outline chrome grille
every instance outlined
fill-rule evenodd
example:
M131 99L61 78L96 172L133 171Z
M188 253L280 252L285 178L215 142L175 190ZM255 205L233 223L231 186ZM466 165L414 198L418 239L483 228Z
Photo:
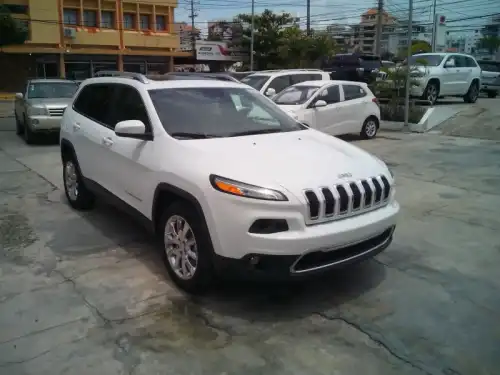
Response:
M63 116L63 115L65 108L66 107L63 107L59 108L50 108L48 109L49 113L50 116L59 117Z
M304 192L307 204L308 219L312 224L325 221L340 219L344 217L351 216L385 206L388 202L392 188L388 179L385 176L381 175L376 177L355 181L350 181L329 187L322 187L318 189L306 189Z

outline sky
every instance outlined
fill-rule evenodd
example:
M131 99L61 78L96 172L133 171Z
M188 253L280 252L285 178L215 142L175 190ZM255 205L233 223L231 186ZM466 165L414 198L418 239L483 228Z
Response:
M363 12L372 7L376 7L376 0L311 0L311 21L312 27L320 28L330 24L349 24L359 22L360 16ZM251 0L194 0L195 10L197 14L195 21L195 26L203 31L206 27L206 22L221 19L231 20L234 16L240 13L251 13ZM495 12L500 12L499 0L436 0L437 6L437 13L445 15L447 20L454 20L491 14ZM276 12L284 11L301 18L301 26L305 26L306 8L306 0L255 0L255 12L259 13L267 8ZM414 19L424 23L432 22L432 8L433 0L413 0L414 5ZM449 29L456 33L467 33L472 32L486 22L489 18L478 18L449 23ZM396 17L407 19L409 6L408 0L385 0L385 9ZM184 21L190 23L190 0L178 0L178 7L175 14L175 21L180 22Z

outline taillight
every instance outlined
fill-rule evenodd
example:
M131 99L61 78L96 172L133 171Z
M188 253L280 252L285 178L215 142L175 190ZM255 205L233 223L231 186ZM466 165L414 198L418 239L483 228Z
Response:
M379 102L378 98L374 97L372 98L372 102L378 105L379 107Z

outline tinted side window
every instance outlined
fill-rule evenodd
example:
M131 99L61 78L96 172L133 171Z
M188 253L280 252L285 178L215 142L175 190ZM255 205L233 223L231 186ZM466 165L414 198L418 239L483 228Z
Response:
M454 55L455 62L455 66L457 67L461 67L461 68L469 66L467 64L466 58L465 56L457 55L455 57Z
M482 70L488 72L500 72L500 65L498 66L492 63L481 63L483 62L479 63L479 64Z
M469 67L477 67L477 65L473 58L469 57L465 57L466 61L466 66Z
M308 75L310 76L309 80L322 80L322 75L320 74L312 74Z
M322 91L317 98L317 100L323 100L328 104L332 104L337 103L340 101L340 97L339 86L330 86Z
M275 77L270 83L268 87L269 88L273 88L276 92L277 93L281 92L282 90L290 86L291 86L290 75L285 75L283 76Z
M104 84L93 84L84 87L74 102L73 109L88 118L105 125L110 126L108 118L110 113L109 111L113 97L114 85Z
M143 122L148 130L152 129L144 102L139 92L133 87L125 85L117 85L116 99L113 113L110 119L111 127L114 128L118 122L129 120L139 120Z
M304 82L310 80L310 74L295 74L291 75L291 83L292 85L298 83Z
M355 85L343 85L344 97L344 101L351 100L361 98L365 96L366 96L366 92L362 89L362 87Z

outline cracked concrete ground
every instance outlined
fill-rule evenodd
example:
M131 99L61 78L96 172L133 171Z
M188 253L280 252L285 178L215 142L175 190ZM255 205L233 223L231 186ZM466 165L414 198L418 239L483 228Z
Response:
M375 259L308 283L281 285L248 284L229 282L203 298L189 298L175 289L168 279L150 239L134 222L101 202L94 212L82 214L70 210L63 196L58 147L53 145L26 146L11 132L2 132L0 140L0 373L9 375L100 374L195 374L421 375L498 375L500 366L500 215L500 145L488 141L432 135L384 134L376 140L354 142L390 163L397 177L398 198L403 207L393 245Z

